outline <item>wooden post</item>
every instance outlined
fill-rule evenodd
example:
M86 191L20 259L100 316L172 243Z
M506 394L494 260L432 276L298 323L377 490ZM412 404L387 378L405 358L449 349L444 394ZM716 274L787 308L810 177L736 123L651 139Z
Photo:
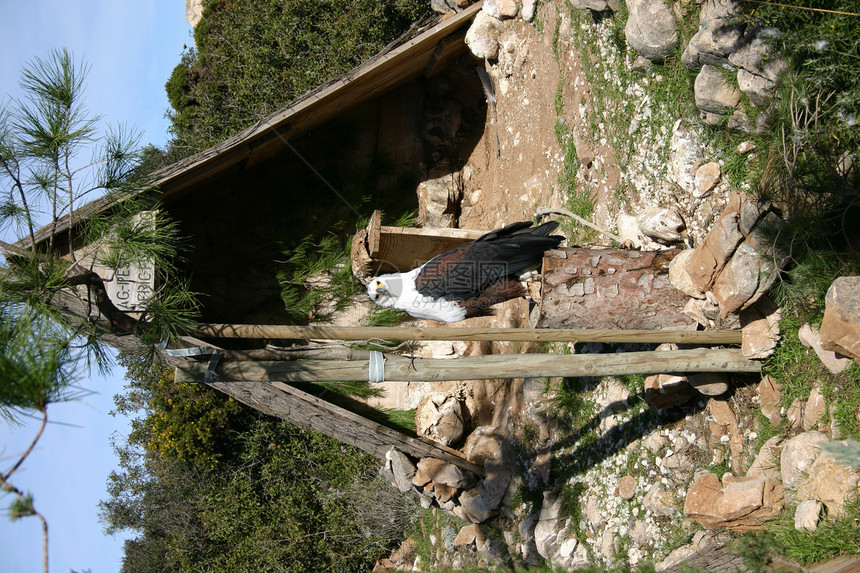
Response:
M455 360L390 357L385 360L385 379L399 381L449 381L538 377L566 377L669 373L676 372L760 372L760 364L744 357L739 349L693 349L677 351L566 355L540 354L492 355L459 358ZM224 362L216 371L219 380L300 382L367 380L369 373L369 360L296 360L289 361ZM203 362L177 365L175 376L177 382L202 382L207 366Z
M562 248L546 252L543 262L543 281L541 303L532 316L532 325L543 328L654 329L695 330L696 322L682 312L690 298L673 287L668 278L668 266L679 250L648 251L609 249Z
M741 343L741 331L646 330L591 329L521 328L410 327L345 327L278 325L222 324L197 324L196 333L202 337L225 338L288 339L304 340L309 339L363 340L375 338L387 340L466 340L540 342L574 342L659 343L672 342L682 344L716 345Z

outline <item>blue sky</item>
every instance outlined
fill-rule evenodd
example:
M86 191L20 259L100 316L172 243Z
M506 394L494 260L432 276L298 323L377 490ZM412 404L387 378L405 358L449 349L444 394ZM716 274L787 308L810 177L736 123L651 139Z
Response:
M191 28L185 21L184 0L30 0L0 0L3 15L0 24L0 93L3 101L16 94L19 72L33 57L47 57L51 49L68 48L77 61L84 60L90 67L84 96L90 111L103 116L104 126L120 123L143 132L141 142L163 146L168 139L167 100L163 86L180 58L184 44L192 45ZM89 569L94 573L119 571L123 538L105 536L97 517L97 502L106 497L105 481L116 464L109 442L112 433L127 434L128 421L110 416L113 395L122 391L124 373L116 366L108 377L85 378L80 385L95 393L77 402L49 406L49 419L65 424L50 424L35 450L12 480L18 487L33 492L36 507L46 516L49 526L50 571L62 573ZM3 570L12 573L42 572L40 523L32 517L11 523L4 514L13 497L7 495L0 498L0 552ZM33 438L38 423L11 428L0 420L0 467L7 471Z

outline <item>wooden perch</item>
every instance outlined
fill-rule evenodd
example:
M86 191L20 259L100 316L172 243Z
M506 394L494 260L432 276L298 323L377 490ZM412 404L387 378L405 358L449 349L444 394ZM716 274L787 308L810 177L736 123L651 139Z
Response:
M398 357L389 357L385 362L385 379L398 381L449 381L535 377L569 377L686 372L760 372L760 364L744 357L739 349L692 349L675 351L564 355L543 354L491 355L450 359L429 359ZM216 371L219 382L240 381L268 381L299 382L368 380L369 361L317 360L230 362L222 364ZM176 382L201 382L208 366L202 363L179 364L174 375Z
M196 334L201 337L299 340L314 339L351 340L383 339L388 340L454 340L548 342L591 342L703 344L707 345L740 344L742 340L741 331L645 330L617 330L532 328L403 327L341 327L319 326L230 324L202 323L197 325Z

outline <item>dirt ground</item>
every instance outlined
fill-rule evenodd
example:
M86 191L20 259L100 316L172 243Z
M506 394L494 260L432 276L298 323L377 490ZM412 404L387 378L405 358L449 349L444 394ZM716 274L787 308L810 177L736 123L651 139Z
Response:
M565 207L567 198L557 183L566 158L555 132L558 115L556 101L561 79L564 99L564 121L572 130L578 158L587 181L594 181L592 194L598 213L600 204L611 200L611 192L619 178L612 149L590 140L583 114L575 112L588 101L589 91L578 61L565 50L554 56L551 35L555 29L554 10L545 10L543 32L539 32L534 24L520 20L507 20L500 41L501 47L498 61L484 65L495 86L496 104L489 105L484 133L463 166L464 197L458 226L465 229L490 230L517 221L534 219L536 209ZM387 390L387 398L378 406L405 408L414 407L418 396L427 392L458 393L465 398L472 416L472 426L491 425L500 435L513 436L516 418L525 410L521 379L466 382L391 384ZM494 316L472 318L455 325L459 327L529 327L529 301L518 299L496 306ZM468 355L519 353L534 350L528 345L502 342L490 343L471 342L457 349ZM450 342L441 354L449 352ZM439 347L432 349L439 356Z

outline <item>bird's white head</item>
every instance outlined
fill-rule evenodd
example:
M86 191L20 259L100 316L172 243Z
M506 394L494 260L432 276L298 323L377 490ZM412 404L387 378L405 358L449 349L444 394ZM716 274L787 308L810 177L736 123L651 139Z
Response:
M367 284L367 293L371 300L380 306L393 307L402 292L402 284L398 277L391 275L384 275L374 278Z

